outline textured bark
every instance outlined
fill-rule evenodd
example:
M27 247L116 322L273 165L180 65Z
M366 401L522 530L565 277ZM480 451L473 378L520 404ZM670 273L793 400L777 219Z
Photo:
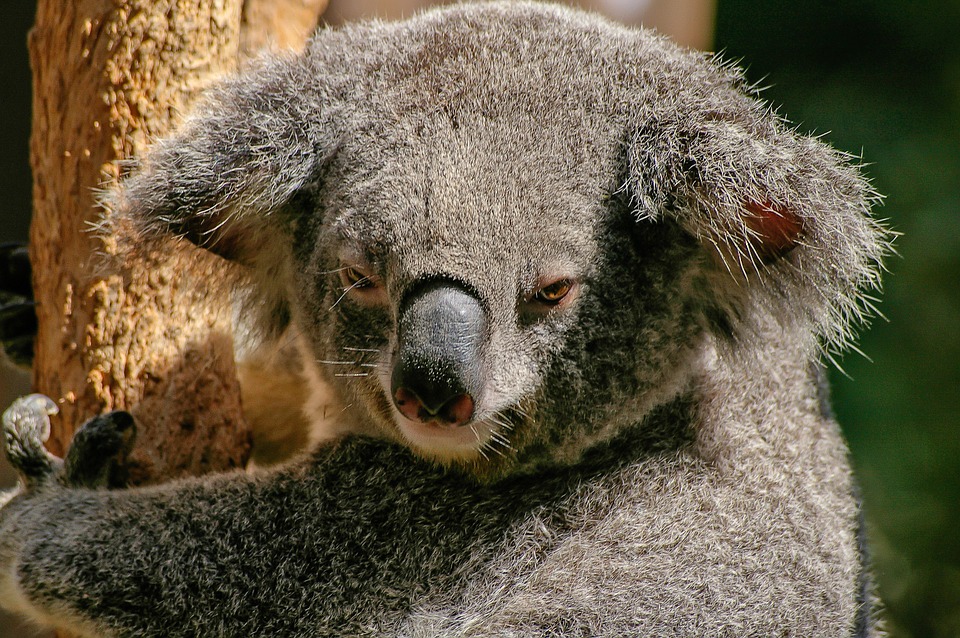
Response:
M221 260L182 242L170 242L169 250L135 261L116 252L114 238L91 232L101 213L96 204L96 189L117 179L122 161L138 155L152 139L170 129L202 87L214 77L237 67L244 52L261 45L298 46L316 23L323 3L313 0L40 0L29 45L34 78L34 112L31 153L34 182L34 213L31 231L31 249L39 322L34 374L35 389L56 399L62 408L49 444L53 453L62 454L77 426L94 414L113 409L129 409L138 417L139 431L130 472L137 483L242 466L248 456L250 436L242 415L233 352L227 291L231 268Z

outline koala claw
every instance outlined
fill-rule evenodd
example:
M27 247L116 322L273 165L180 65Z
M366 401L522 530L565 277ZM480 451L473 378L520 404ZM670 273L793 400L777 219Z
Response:
M11 463L24 477L29 487L43 481L60 470L62 463L59 458L49 453L43 445L50 435L50 416L58 413L58 407L53 400L43 394L31 394L18 399L3 413L2 422L4 441L4 448Z
M123 468L126 457L132 447L135 436L135 424L132 415L123 411L114 411L90 419L75 434L65 460L65 479L67 484L76 487L120 487L126 483Z

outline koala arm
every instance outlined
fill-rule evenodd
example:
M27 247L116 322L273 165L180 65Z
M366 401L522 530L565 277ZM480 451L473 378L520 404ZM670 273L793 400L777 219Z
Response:
M309 461L254 475L236 473L145 488L110 490L83 485L96 461L88 458L81 472L79 456L116 452L84 444L84 432L93 422L125 424L115 416L91 421L77 434L82 449L69 454L65 469L52 458L29 465L21 460L39 451L45 414L38 412L33 419L10 419L13 409L41 411L46 404L16 405L5 415L5 435L27 441L27 454L9 455L26 479L25 487L0 510L0 598L4 605L41 622L89 635L173 636L355 634L369 628L370 619L394 627L403 604L392 604L397 597L413 596L453 574L475 536L497 528L496 518L470 497L466 479L445 473L395 446L358 437L322 449ZM451 490L466 497L439 499L433 490ZM414 574L409 565L430 565ZM454 551L436 556L441 545ZM442 517L434 514L439 507L449 510Z
M268 588L269 570L286 567L279 555L261 556L263 563L241 561L242 547L236 546L238 529L251 530L257 537L277 521L257 502L265 496L254 481L235 475L212 483L195 482L162 488L113 492L50 486L20 495L4 509L0 531L4 540L1 590L17 611L46 623L91 635L220 635L237 633L239 627L270 606L267 594L253 589ZM209 518L201 512L219 512L217 517Z

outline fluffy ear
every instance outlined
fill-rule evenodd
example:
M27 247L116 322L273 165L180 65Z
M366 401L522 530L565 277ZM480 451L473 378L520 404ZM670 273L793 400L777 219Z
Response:
M665 111L645 113L638 118L628 146L628 185L640 219L672 218L701 242L717 270L705 294L716 322L737 335L741 328L749 329L754 309L764 311L764 320L797 326L815 335L830 349L850 345L854 323L874 311L868 291L879 286L882 258L890 252L892 234L870 216L870 208L879 198L849 158L815 139L798 135L760 101L748 95L738 74L726 68L702 85L710 91L686 91Z
M158 141L117 189L104 201L108 212L107 222L120 232L121 240L143 244L158 236L177 235L231 260L248 263L256 259L259 248L273 242L275 233L284 232L284 222L275 214L316 176L323 149L332 147L325 135L316 78L309 76L296 59L272 59L261 60L250 70L211 89L172 137Z

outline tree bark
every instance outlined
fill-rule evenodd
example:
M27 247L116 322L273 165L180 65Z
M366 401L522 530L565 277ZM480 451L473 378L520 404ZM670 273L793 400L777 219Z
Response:
M97 190L118 180L124 161L139 155L151 140L169 130L210 78L235 69L244 55L262 46L300 47L320 16L323 0L39 0L35 27L29 39L34 97L31 161L34 177L34 208L30 239L39 324L34 371L34 387L57 401L61 408L48 446L62 456L75 429L91 415L114 409L130 409L139 421L138 437L131 463L131 480L141 482L243 466L249 450L249 430L243 419L233 353L228 292L231 265L183 242L170 241L169 251L136 260L117 253L115 238L90 231L98 222Z

